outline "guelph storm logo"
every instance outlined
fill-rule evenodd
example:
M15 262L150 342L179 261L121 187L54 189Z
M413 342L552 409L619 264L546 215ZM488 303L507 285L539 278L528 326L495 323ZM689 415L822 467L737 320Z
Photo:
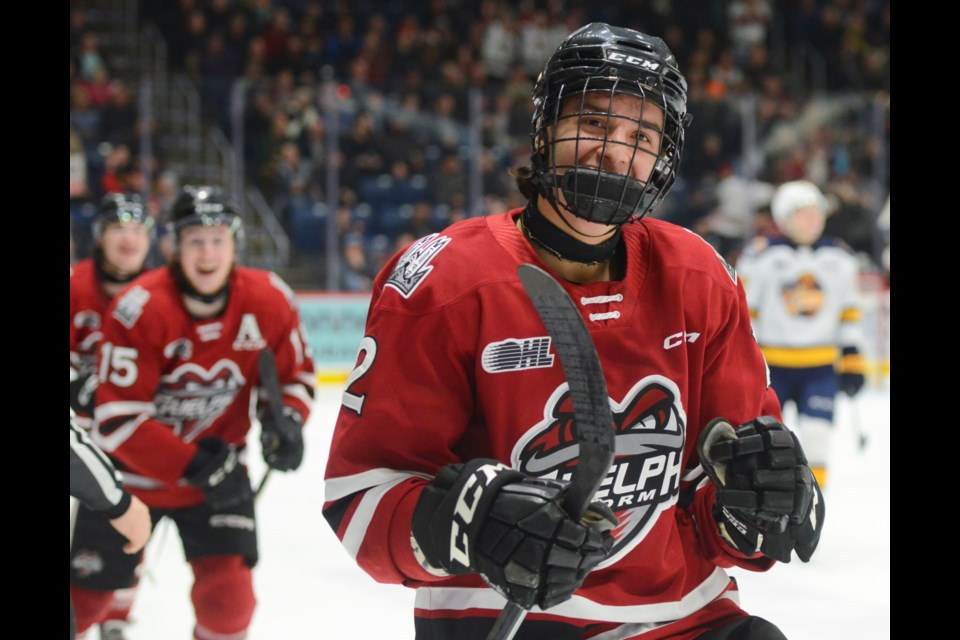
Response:
M615 512L621 523L613 533L616 541L610 556L599 567L610 565L641 541L661 513L675 503L678 496L681 472L681 462L686 430L686 417L680 402L680 395L675 383L662 376L650 376L636 383L621 403L610 402L616 433L616 457L594 498L603 501ZM569 479L577 463L580 449L573 432L573 411L568 386L565 382L551 396L544 409L544 419L530 430L515 446L511 459L514 467L532 476Z
M186 442L192 442L217 419L232 403L246 382L236 363L227 358L217 362L209 371L193 363L185 363L161 379L161 385L154 399L158 419L172 425L175 433Z

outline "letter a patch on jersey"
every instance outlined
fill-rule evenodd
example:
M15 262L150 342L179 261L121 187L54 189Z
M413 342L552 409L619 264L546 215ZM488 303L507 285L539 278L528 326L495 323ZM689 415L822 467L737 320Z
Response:
M448 237L439 235L435 233L424 237L410 246L400 259L391 274L385 285L395 288L404 298L409 298L415 290L433 269L429 264L434 257L452 240Z
M266 342L263 338L257 322L256 317L253 313L245 313L242 317L238 334L232 346L235 351L246 350L253 351L262 349L266 346Z

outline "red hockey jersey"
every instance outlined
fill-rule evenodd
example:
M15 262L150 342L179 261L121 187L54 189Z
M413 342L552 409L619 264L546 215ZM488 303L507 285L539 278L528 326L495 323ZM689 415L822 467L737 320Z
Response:
M127 487L151 508L179 508L201 503L202 493L182 480L183 471L197 450L197 440L215 435L242 448L252 422L252 390L259 384L258 353L266 347L274 351L285 403L307 419L314 398L315 376L312 357L305 339L292 290L274 273L237 266L229 279L230 295L223 315L199 321L188 315L169 267L163 267L138 278L111 303L103 323L103 342L97 361L100 384L96 396L94 440L117 461Z
M101 340L103 316L111 300L99 284L93 259L85 259L70 266L70 356L71 378L84 378L93 373L95 368L97 348ZM78 426L88 430L92 425L92 417L78 412L75 420Z
M527 262L548 270L516 227L517 211L463 221L419 240L389 262L377 278L356 368L347 381L326 469L325 516L350 554L375 580L418 588L415 615L420 619L496 616L506 602L476 575L441 577L424 570L411 549L411 517L420 492L442 465L479 457L496 458L532 476L569 478L579 452L571 434L572 406L562 369L547 333L517 277L517 265ZM721 540L711 515L715 489L700 467L695 447L702 427L719 415L736 425L764 414L781 417L779 402L769 386L766 365L752 333L743 290L732 268L697 234L656 219L623 227L627 266L623 281L563 285L580 310L603 364L616 431L616 459L595 498L605 500L620 518L611 555L586 580L572 599L544 612L534 607L527 619L612 622L640 630L696 615L706 604L736 589L723 569L734 565L754 570L767 570L774 562L764 557L744 558Z

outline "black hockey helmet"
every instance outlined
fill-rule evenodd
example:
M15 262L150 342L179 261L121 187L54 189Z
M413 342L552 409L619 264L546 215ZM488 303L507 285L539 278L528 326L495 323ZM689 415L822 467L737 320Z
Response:
M140 222L149 233L154 227L154 218L149 213L143 203L139 194L127 192L128 193L112 192L104 195L92 221L92 232L95 240L100 241L107 224L117 222Z
M532 184L557 209L562 208L581 218L604 224L619 224L640 219L656 207L674 184L684 141L684 129L692 119L686 109L687 85L677 66L676 60L663 40L634 30L601 23L590 23L565 38L548 60L533 89L534 110L531 123ZM562 106L568 100L579 100L580 107L575 114L564 116L579 118L582 123L587 93L607 93L608 115L616 94L629 94L643 99L644 108L651 102L663 109L664 121L660 144L652 174L646 182L595 168L572 165L558 165L552 151L557 141L556 132ZM632 153L651 153L635 144L631 145ZM563 191L565 204L557 198L557 188ZM644 119L642 111L639 118L629 118L638 123ZM605 138L604 144L623 144Z
M234 205L227 200L220 187L209 185L185 185L180 190L171 206L170 217L170 227L177 243L180 239L180 232L184 227L197 225L206 226L227 226L240 243L242 235L242 218Z

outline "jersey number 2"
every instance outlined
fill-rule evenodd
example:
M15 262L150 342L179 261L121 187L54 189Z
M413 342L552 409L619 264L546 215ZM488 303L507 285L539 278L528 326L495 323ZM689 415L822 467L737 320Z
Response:
M376 356L377 350L377 344L373 337L367 336L361 340L358 351L358 357L362 352L363 356L356 368L351 372L346 381L345 390L342 396L342 404L346 407L360 414L366 396L349 392L350 387L367 372L372 365Z

